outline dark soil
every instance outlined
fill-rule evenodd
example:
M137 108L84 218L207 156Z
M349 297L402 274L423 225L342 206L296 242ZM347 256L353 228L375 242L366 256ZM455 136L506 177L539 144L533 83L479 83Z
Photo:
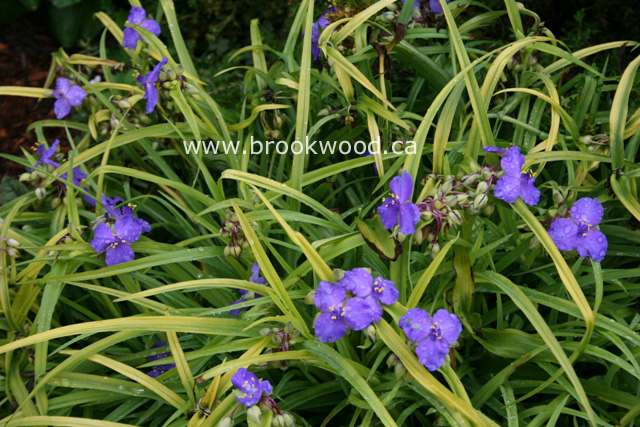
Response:
M0 27L0 86L14 86L43 87L51 62L51 53L58 49L58 45L50 35L45 24L34 18L34 14L26 15L19 21ZM0 96L0 153L22 156L20 147L29 148L35 141L35 133L26 134L26 129L33 121L56 118L53 112L53 99L41 99L10 96ZM24 171L23 167L0 157L0 178L5 175L18 175ZM50 129L46 133L47 139L64 138L64 130Z

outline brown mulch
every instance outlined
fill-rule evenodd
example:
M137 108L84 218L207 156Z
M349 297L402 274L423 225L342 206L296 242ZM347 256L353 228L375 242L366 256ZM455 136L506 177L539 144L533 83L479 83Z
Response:
M33 19L33 15L27 15L19 21L0 27L0 86L20 86L43 87L47 76L51 61L51 53L59 49L56 41L49 35L45 24ZM29 148L35 141L35 134L25 132L28 126L37 120L55 119L53 108L54 99L39 99L8 96L0 96L0 152L19 156L23 155L19 147ZM25 171L23 167L0 157L0 178L6 174L16 176ZM48 129L46 135L48 139L63 138L65 133L56 129Z

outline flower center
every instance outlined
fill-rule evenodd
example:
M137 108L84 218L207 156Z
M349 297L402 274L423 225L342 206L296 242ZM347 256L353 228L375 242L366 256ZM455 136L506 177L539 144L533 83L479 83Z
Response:
M375 291L381 294L384 290L385 288L384 284L380 284L379 280L376 279L374 282L374 288L373 286L374 291Z
M436 340L441 340L443 336L442 330L439 326L438 322L436 322L432 325L431 326L432 336L435 337Z

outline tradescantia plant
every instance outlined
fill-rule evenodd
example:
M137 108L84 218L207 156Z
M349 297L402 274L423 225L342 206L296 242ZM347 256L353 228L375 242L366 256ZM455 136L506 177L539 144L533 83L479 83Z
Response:
M501 426L638 425L640 412L638 225L640 210L637 191L640 115L635 78L640 58L632 59L620 77L608 63L612 49L635 49L637 42L620 41L569 52L542 24L538 16L511 0L495 11L469 1L373 1L365 7L322 7L310 0L301 1L282 51L263 42L257 20L249 28L252 44L235 55L251 57L252 65L232 65L225 71L243 78L242 96L235 105L220 105L210 91L216 80L196 69L183 40L173 0L159 0L158 14L131 0L132 10L124 29L102 12L95 16L105 25L97 56L55 52L47 88L0 87L0 95L55 98L57 119L35 122L27 129L37 147L22 158L2 155L24 165L27 190L0 205L0 303L2 310L3 425L181 426L404 425ZM382 149L369 153L317 152L250 154L254 140L306 141L376 141ZM239 151L188 152L188 141L238 141ZM115 40L129 60L125 64L107 57L109 40ZM67 139L53 141L46 135L63 128Z

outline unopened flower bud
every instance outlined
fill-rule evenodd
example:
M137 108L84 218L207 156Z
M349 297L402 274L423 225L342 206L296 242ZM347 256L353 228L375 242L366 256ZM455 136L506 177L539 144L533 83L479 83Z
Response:
M38 188L36 188L35 193L37 199L40 200L44 199L44 198L46 195L46 193L44 189L40 187Z
M421 220L428 222L426 223L431 222L432 218L433 220L433 215L431 212L427 211L422 211L421 214Z
M291 335L296 331L291 322L288 322L285 326L283 330L285 334L290 335Z
M388 11L389 12L384 12L381 16L381 20L388 23L392 22L396 19L396 15L394 12Z
M267 336L272 334L273 332L271 328L262 328L259 332L260 335L263 336Z
M261 418L262 412L259 407L258 405L254 405L250 407L248 407L246 412L247 416L247 420L251 420L254 424L258 425L262 425L262 421Z
M529 58L528 65L530 67L535 66L533 65L537 64L538 60L537 56L534 55Z
M407 371L405 367L402 363L397 363L394 367L394 374L396 379L399 380L404 377Z
M284 419L284 423L285 427L296 427L296 423L295 420L292 415L288 413L285 413L282 415Z
M61 203L61 198L59 197L54 197L51 201L51 207L52 209L56 209Z
M271 137L275 140L280 140L282 137L282 133L278 130L272 130L271 133Z
M446 180L444 182L441 187L441 190L443 194L447 194L451 191L453 186L454 178L453 176L447 176Z
M34 230L33 229L33 227L31 225L27 224L25 224L21 229L26 232Z
M555 203L558 205L562 204L564 201L564 196L560 190L554 188L553 190L552 188L552 197Z
M377 342L376 341L376 329L374 325L372 324L368 326L364 331L365 336L373 343Z
M317 116L320 117L326 116L330 114L330 110L327 108L323 108L318 112Z
M12 238L8 238L6 242L9 247L18 248L22 245L16 240Z
M487 204L488 200L488 196L484 193L480 193L475 197L473 202L472 205L473 209L478 210L480 210Z
M529 246L530 251L533 251L537 249L541 246L540 240L536 237L534 236L531 240Z
M20 254L18 250L14 248L11 248L7 250L7 254L11 257L16 258L20 256Z
M397 10L397 4L395 3L391 3L393 4L388 5L386 8L391 11L394 12Z
M448 195L450 196L446 196L444 200L444 204L450 207L452 207L458 204L458 195Z
M450 225L453 226L458 226L462 224L462 217L460 213L456 210L453 210L448 213L448 217L447 219Z
M282 335L278 334L273 334L271 338L274 345L278 346L283 343L283 339Z
M19 178L19 181L22 182L26 182L31 180L31 174L26 172L22 174L21 174Z
M277 129L281 129L284 123L284 120L281 114L277 112L274 118L274 127Z
M568 206L565 204L561 204L563 205L560 205L557 211L557 215L564 217L566 216L568 211Z
M387 358L386 363L389 368L393 367L400 362L398 358L395 354L392 354Z
M428 245L428 247L430 254L434 257L438 255L440 251L440 246L438 242L432 242L432 243Z
M479 182L477 187L476 190L477 193L487 193L488 189L488 184L486 181L482 181L480 182Z
M285 421L283 416L281 415L277 415L273 418L272 422L272 426L275 427L285 427Z
M311 291L305 296L304 300L305 304L311 305L314 304L315 291Z
M437 210L441 210L444 206L444 205L441 201L437 200L436 200L434 204L434 205Z
M583 136L579 138L579 142L584 143L582 144L588 145L592 144L594 141L591 136L586 135L588 136Z
M485 215L483 216L488 217L494 212L495 208L495 204L493 203L487 203L482 210L482 215Z
M334 269L333 270L333 274L335 282L341 281L345 274L345 271L341 269L336 268Z
M226 416L228 417L225 417L219 422L217 427L232 427L233 425L233 420L231 416Z
M417 20L421 18L421 12L419 8L415 8L414 10L413 8L412 14L413 20Z
M413 235L414 241L415 243L419 245L423 242L424 238L424 235L421 227L417 227L416 230Z

